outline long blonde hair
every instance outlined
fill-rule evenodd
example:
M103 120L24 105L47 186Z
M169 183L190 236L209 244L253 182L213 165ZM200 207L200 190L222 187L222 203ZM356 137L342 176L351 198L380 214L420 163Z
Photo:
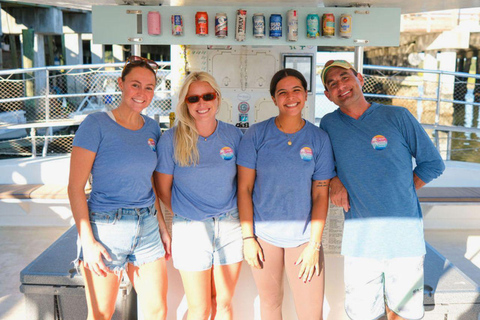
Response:
M206 72L193 72L186 77L179 92L179 98L176 110L176 129L174 135L174 155L175 159L180 166L184 166L197 165L199 162L199 154L197 146L198 137L199 135L195 125L195 120L190 114L185 99L191 84L197 81L203 81L208 83L214 89L217 94L217 100L218 104L217 111L219 110L221 102L221 95L219 87L213 76Z

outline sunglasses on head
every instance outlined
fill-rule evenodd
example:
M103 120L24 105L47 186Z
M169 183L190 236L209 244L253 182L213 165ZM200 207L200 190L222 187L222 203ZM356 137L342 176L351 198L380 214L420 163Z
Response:
M123 70L129 64L140 64L144 63L149 65L153 70L156 73L159 68L158 64L154 61L149 59L138 56L129 56L126 61Z
M187 96L184 100L188 103L196 103L200 101L200 99L204 100L205 101L211 101L217 98L217 96L216 92L211 92L213 93L206 93L202 95L197 95Z

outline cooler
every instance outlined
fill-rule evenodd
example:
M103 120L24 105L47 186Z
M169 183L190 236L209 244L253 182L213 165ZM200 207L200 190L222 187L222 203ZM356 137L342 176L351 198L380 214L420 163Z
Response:
M21 285L20 290L25 296L25 319L32 320L83 320L87 318L87 308L83 278L76 271L72 262L76 257L76 251L77 229L73 226L31 263L21 271L20 276ZM122 281L116 303L116 310L112 318L114 320L126 320L137 319L137 313L136 294L129 280Z

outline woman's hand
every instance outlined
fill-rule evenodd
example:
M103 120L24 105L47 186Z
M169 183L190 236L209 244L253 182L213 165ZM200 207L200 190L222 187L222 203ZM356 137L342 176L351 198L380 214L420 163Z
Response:
M314 274L318 276L320 275L321 268L320 263L320 251L316 250L316 248L309 243L304 249L299 257L295 263L295 265L301 264L300 269L298 276L304 283L311 280Z
M166 229L159 235L161 236L161 240L163 244L165 252L165 259L168 260L171 256L171 237Z
M263 251L261 247L255 238L249 238L251 239L246 239L243 244L244 248L244 257L248 264L253 267L258 269L262 269L263 268L263 264L264 258Z
M96 275L104 277L111 271L105 264L103 260L104 258L108 261L112 261L111 257L103 245L101 245L98 241L95 241L85 244L82 243L83 257L83 261L84 267L94 272Z

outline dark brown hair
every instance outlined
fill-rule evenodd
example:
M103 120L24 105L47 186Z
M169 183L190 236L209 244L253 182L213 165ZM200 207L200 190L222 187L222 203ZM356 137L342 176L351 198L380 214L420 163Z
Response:
M122 81L125 81L125 77L132 71L132 69L139 67L145 68L149 70L154 74L156 80L156 73L155 71L150 65L147 61L143 60L137 60L132 62L127 63L123 69L121 76Z
M275 95L276 87L278 83L279 82L283 79L289 76L292 76L298 79L301 83L306 92L307 90L307 82L303 74L298 71L294 69L288 68L286 68L279 71L272 77L270 85L270 93L273 98Z

